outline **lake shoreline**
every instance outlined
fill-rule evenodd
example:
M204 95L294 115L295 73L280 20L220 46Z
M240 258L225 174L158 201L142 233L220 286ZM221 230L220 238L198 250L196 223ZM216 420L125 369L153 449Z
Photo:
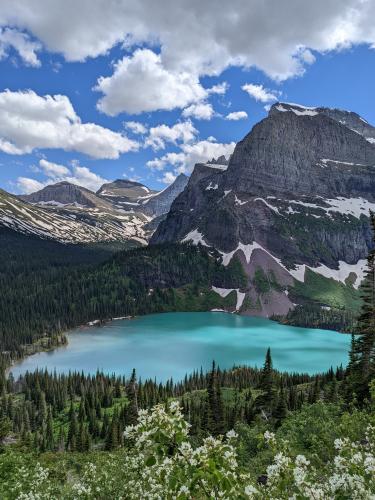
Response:
M129 315L104 319L103 320L97 319L78 325L61 333L56 335L55 337L64 338L64 341L49 346L43 345L43 340L48 341L52 337L42 337L34 343L21 346L24 350L24 352L22 356L16 359L10 360L9 366L6 368L5 373L7 377L14 366L18 366L20 364L26 359L34 355L44 352L51 352L56 350L69 344L68 335L73 333L77 330L86 330L93 327L101 328L115 321L128 320L133 320L138 318L156 314L159 315L175 313L195 313L203 311L168 311L166 312L162 312L133 316ZM269 317L271 318L264 318L281 325L288 326L292 328L321 329L315 325L310 327L294 325L277 318ZM211 313L220 313L245 317L258 318L258 316L249 316L233 311L229 311L222 309L211 309L213 310L203 312ZM351 335L351 333L337 330L332 330L326 329L331 332L338 333L345 335Z
M234 365L261 366L263 362L264 352L270 346L278 351L281 356L274 355L277 362L276 369L283 371L320 373L331 365L335 367L347 363L347 355L349 344L347 335L333 336L333 331L303 328L281 324L271 320L234 314L212 314L220 311L209 312L169 313L159 313L131 318L136 321L129 322L130 317L113 318L104 322L92 321L68 331L69 340L64 349L52 348L46 356L44 351L16 360L7 371L15 375L38 369L65 371L81 370L93 373L97 370L109 373L132 369L138 363L147 375L152 377L161 373L163 377L169 369L172 374L179 373L175 363L180 359L181 366L186 368L181 376L207 364L207 359L218 361L227 367ZM299 360L299 356L307 357L307 366ZM115 325L105 332L102 328L111 323ZM332 360L325 352L332 352ZM82 348L86 354L81 360ZM164 351L155 358L155 352ZM75 334L81 332L86 334L81 336ZM156 366L154 375L152 365ZM190 349L193 345L196 351Z

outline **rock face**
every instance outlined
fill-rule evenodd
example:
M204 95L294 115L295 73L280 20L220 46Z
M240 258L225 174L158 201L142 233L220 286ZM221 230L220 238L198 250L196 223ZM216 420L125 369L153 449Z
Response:
M272 106L268 117L256 125L246 137L238 143L228 165L215 163L197 164L186 188L174 202L166 219L159 226L152 238L151 243L170 241L191 241L214 247L221 252L226 263L235 255L240 258L249 277L247 312L268 316L274 313L282 314L294 306L289 297L289 288L298 281L304 283L306 268L342 283L352 279L356 287L363 276L364 260L371 245L371 234L368 217L370 208L375 211L375 129L355 113L325 108L309 108L292 104L278 103ZM274 286L266 298L256 285L262 271L269 282L275 277Z
M105 184L95 193L85 188L66 182L61 182L47 186L41 190L29 195L13 196L1 190L0 217L0 225L24 233L64 242L83 243L102 241L123 241L132 240L145 245L160 221L167 213L173 201L184 189L188 180L182 173L172 184L162 191L154 191L139 183L123 179Z
M140 183L127 180L117 180L111 183L105 184L101 187L97 193L98 196L114 204L116 207L126 211L131 211L140 212L153 218L158 217L168 212L173 201L184 189L189 179L181 173L172 184L160 192L152 190Z
M185 188L188 182L188 178L185 174L180 174L171 185L170 184L167 188L148 198L140 201L140 210L141 212L154 218L168 213L172 204L175 199Z
M5 227L24 234L28 234L64 243L71 243L78 244L82 243L124 241L132 240L145 245L147 236L144 226L149 220L141 214L125 214L102 208L83 208L72 204L67 207L31 204L0 189L0 227Z
M20 196L21 199L33 204L46 205L59 207L64 206L72 206L90 208L101 207L105 206L109 208L108 204L97 196L91 191L83 187L72 184L68 182L61 182L47 186L41 190L29 195L24 195Z

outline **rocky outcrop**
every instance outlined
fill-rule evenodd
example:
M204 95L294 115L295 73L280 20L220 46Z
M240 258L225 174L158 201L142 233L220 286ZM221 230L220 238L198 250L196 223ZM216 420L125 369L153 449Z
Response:
M67 206L85 207L86 208L105 207L110 208L110 205L98 197L91 191L83 187L63 181L55 184L49 185L34 193L27 195L22 195L19 197L23 200L33 204L56 206L56 207Z
M272 284L270 277L277 270L268 268L270 259L280 271L274 282L273 293L284 294L283 311L294 305L288 298L288 289L295 280L304 281L304 269L310 268L327 277L332 276L343 282L348 278L350 268L358 277L362 276L364 259L371 244L371 233L368 221L369 209L375 209L375 145L371 138L375 136L375 129L354 113L326 108L308 108L297 105L277 103L271 109L268 117L256 125L246 137L238 143L227 167L210 163L197 165L184 192L175 200L165 221L160 224L151 241L153 243L188 240L214 247L220 251L227 260L235 255L244 258L247 251L248 299L253 305L247 310L266 315L279 312L281 299L269 296L267 307L263 303L265 295L257 291L254 281L254 269L261 269Z
M126 211L139 212L153 218L158 217L168 212L173 201L184 189L189 179L184 174L180 174L173 183L163 190L158 192L150 189L140 183L127 180L117 180L111 183L105 184L101 187L97 193L98 196L114 204L115 207Z
M188 182L188 177L183 174L179 174L173 183L163 190L153 196L150 197L145 200L140 200L140 210L141 212L154 218L168 213L171 206L176 197L184 190Z

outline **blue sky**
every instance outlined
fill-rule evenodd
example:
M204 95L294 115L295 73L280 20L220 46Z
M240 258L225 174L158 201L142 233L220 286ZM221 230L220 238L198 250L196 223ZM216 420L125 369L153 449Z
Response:
M153 188L162 188L180 172L189 173L194 163L222 153L230 153L235 143L251 130L252 126L267 115L267 107L277 100L300 103L309 106L329 106L355 111L375 125L374 91L375 85L375 50L371 48L374 43L365 24L369 13L361 12L358 2L345 1L347 8L358 8L358 16L337 17L344 3L329 1L327 28L311 21L311 33L296 32L293 39L283 31L299 21L294 18L287 20L290 25L268 35L269 17L259 18L251 13L246 2L238 6L253 24L262 26L255 40L235 26L223 33L215 33L221 24L220 13L212 12L212 26L206 26L205 40L178 16L175 29L166 29L162 21L149 25L147 10L130 14L137 16L134 30L117 26L117 17L127 14L115 12L117 3L97 0L98 10L90 28L79 19L85 14L73 10L74 21L69 23L69 8L75 3L67 2L66 23L59 32L51 29L58 16L56 1L37 0L36 16L28 18L26 0L20 0L18 10L7 17L7 6L0 15L0 187L12 192L30 192L46 184L66 179L96 190L106 179L129 178L140 181ZM205 16L194 2L182 7L197 20ZM100 15L107 15L109 26L113 26L113 39L103 30ZM271 13L273 1L267 2Z

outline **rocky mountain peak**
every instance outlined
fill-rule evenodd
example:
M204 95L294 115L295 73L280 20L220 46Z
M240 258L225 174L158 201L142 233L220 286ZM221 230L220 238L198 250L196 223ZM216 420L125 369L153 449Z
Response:
M312 108L294 104L276 103L270 110L269 116L257 124L236 146L227 166L220 168L214 163L197 164L185 189L175 200L165 221L160 224L152 238L151 243L171 241L189 241L216 248L223 256L224 263L228 264L235 255L239 258L249 278L247 298L252 305L248 307L248 313L265 315L283 314L295 306L284 291L298 281L304 284L306 269L345 283L350 274L356 287L362 279L366 256L371 245L371 233L368 216L370 209L375 210L375 146L369 135L375 129L355 113L321 107ZM256 288L260 272L278 285L267 298Z
M298 104L290 103L278 102L271 106L269 113L269 117L276 114L288 112L293 113L297 116L309 116L311 117L319 115L325 115L353 131L365 137L368 142L375 143L375 127L371 125L363 118L358 114L354 112L335 108L323 107L310 107Z
M91 208L96 206L96 199L95 193L83 187L64 181L63 181L49 185L34 193L27 195L21 195L20 198L28 203L44 205L61 206L73 205Z

